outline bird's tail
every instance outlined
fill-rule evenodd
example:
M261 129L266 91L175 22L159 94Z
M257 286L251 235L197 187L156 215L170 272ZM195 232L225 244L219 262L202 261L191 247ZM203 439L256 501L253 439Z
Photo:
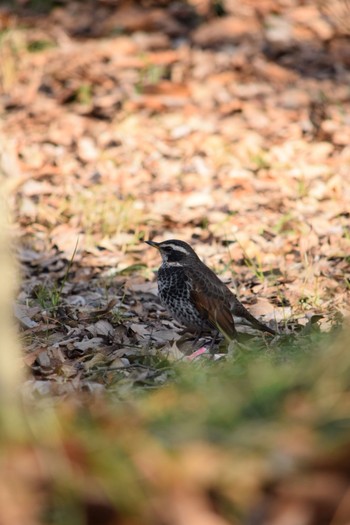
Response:
M254 328L261 331L266 332L272 335L276 335L276 331L266 325L257 319L239 302L238 306L236 302L233 305L232 312L233 316L242 319L243 323L249 325Z

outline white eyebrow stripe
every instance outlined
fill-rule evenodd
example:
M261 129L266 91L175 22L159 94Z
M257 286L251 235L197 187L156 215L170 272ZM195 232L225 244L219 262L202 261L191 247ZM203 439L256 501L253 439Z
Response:
M186 249L182 247L172 243L165 243L160 247L169 247L176 251L178 251L186 254L190 253Z

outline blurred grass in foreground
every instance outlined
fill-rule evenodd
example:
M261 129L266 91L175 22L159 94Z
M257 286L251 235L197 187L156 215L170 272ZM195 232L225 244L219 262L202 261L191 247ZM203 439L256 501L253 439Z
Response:
M15 434L20 430L21 422L18 411L19 397L18 387L22 377L20 362L20 348L12 317L12 300L18 284L16 263L10 249L9 218L7 184L8 171L13 167L9 159L10 154L0 133L0 292L0 396L1 400L0 419L0 425L3 436Z
M105 396L82 395L74 399L58 400L39 399L35 402L25 402L22 414L28 429L11 442L4 440L2 446L7 452L3 459L3 479L0 483L12 488L21 508L32 520L25 523L66 524L204 524L246 523L247 518L266 496L266 487L294 476L302 478L321 462L331 463L327 471L337 472L337 457L350 442L350 374L349 333L338 329L339 333L319 335L313 349L289 352L285 346L285 356L254 349L238 352L223 363L204 361L178 365L174 382L155 391L137 390L128 399L118 400L117 390ZM322 523L330 523L335 510L328 501ZM349 454L342 463L339 479L343 481L343 470L350 474ZM314 497L306 503L312 508L317 500L317 482ZM328 482L331 495L340 482ZM252 523L270 523L262 517ZM312 519L301 523L318 523Z

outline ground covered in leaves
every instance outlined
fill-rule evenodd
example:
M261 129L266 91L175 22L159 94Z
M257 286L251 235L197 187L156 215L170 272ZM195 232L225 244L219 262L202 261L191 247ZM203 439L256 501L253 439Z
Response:
M28 401L47 394L71 399L72 394L96 393L92 411L104 433L100 441L98 428L91 429L92 445L110 452L108 431L114 437L126 423L126 429L112 451L118 456L127 449L136 478L126 468L119 473L118 486L128 486L128 496L115 493L113 476L107 481L107 496L90 498L89 485L82 490L88 517L106 511L105 523L208 524L240 523L241 517L255 510L249 523L264 523L293 513L297 524L329 523L344 492L349 468L347 455L311 466L318 472L304 478L305 486L317 479L319 483L314 500L293 485L268 485L266 478L289 471L295 459L307 458L346 422L347 399L336 398L338 366L334 371L327 356L314 370L310 364L324 348L331 346L349 309L350 281L350 145L350 41L346 24L347 2L304 2L296 0L172 2L168 1L117 1L50 3L43 12L35 1L0 9L0 55L1 167L16 219L13 227L22 277L15 308L25 354L22 364L28 374L24 392ZM190 360L193 349L190 340L159 304L154 274L160 257L142 241L177 238L187 241L232 289L255 316L279 328L276 338L245 335L239 345L218 345L216 353L219 363L210 362L205 354ZM77 441L64 441L67 456L77 468L90 471L85 462L91 451L79 419L66 409L63 435L68 436L79 427ZM128 415L104 405L98 397L102 392L120 399L169 384L167 393ZM209 443L224 443L245 457L235 475L225 470L227 454ZM182 473L160 447L157 438L172 446L187 440L180 453ZM60 523L60 488L48 506L48 523ZM146 511L143 490L158 493L167 492ZM126 521L119 521L111 500L128 509ZM79 523L71 505L66 507L65 523ZM348 368L344 344L331 355L341 356L345 375ZM109 460L107 456L95 467L93 486ZM135 492L141 521L135 518L129 494ZM319 397L321 387L332 392L324 403ZM290 437L283 417L294 419ZM145 476L147 489L138 487L137 476ZM125 446L135 428L141 436ZM205 409L206 388L214 394ZM174 518L164 515L169 501ZM192 439L203 440L202 447L190 445ZM144 455L137 439L147 441ZM313 386L318 376L323 378L322 386ZM273 416L280 420L276 435ZM265 479L264 495L257 490ZM188 409L176 413L180 402ZM149 449L155 465L147 463ZM24 454L27 464L32 466L30 454ZM335 423L328 421L333 406ZM184 365L187 373L179 372L179 363ZM237 404L226 404L231 395ZM283 450L274 458L273 448ZM261 459L268 448L269 460ZM175 381L181 390L172 390ZM338 472L343 461L344 475Z
M349 258L350 151L349 146L349 67L350 43L334 16L327 17L321 6L271 1L261 2L225 2L222 11L208 3L121 3L119 7L98 2L84 7L72 1L41 15L29 8L1 12L1 105L5 143L2 158L17 210L17 233L23 280L15 312L22 326L27 366L33 367L37 377L62 382L87 380L104 386L115 379L112 369L125 367L125 375L144 379L150 354L178 359L188 352L188 345L176 344L179 329L157 303L154 275L160 257L143 243L144 239L180 238L189 242L208 265L215 269L257 316L277 322L281 332L288 333L320 313L322 330L327 330L346 313L350 285ZM142 367L138 374L129 368L137 362ZM108 367L107 376L95 372Z

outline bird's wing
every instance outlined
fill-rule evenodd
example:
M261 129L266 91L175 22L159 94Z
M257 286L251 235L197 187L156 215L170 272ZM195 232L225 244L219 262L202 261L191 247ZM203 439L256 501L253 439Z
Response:
M192 282L195 283L192 290L191 296L201 314L228 339L232 339L236 334L234 319L236 317L243 319L254 328L275 335L275 331L268 327L253 316L243 305L231 291L218 277L213 271L204 265L194 269Z
M193 274L193 278L189 278L192 285L190 294L191 300L200 314L204 318L209 322L209 324L221 332L226 338L230 340L236 336L236 332L232 314L230 308L230 304L227 300L224 288L218 286L206 277L206 274L197 270L190 270Z

